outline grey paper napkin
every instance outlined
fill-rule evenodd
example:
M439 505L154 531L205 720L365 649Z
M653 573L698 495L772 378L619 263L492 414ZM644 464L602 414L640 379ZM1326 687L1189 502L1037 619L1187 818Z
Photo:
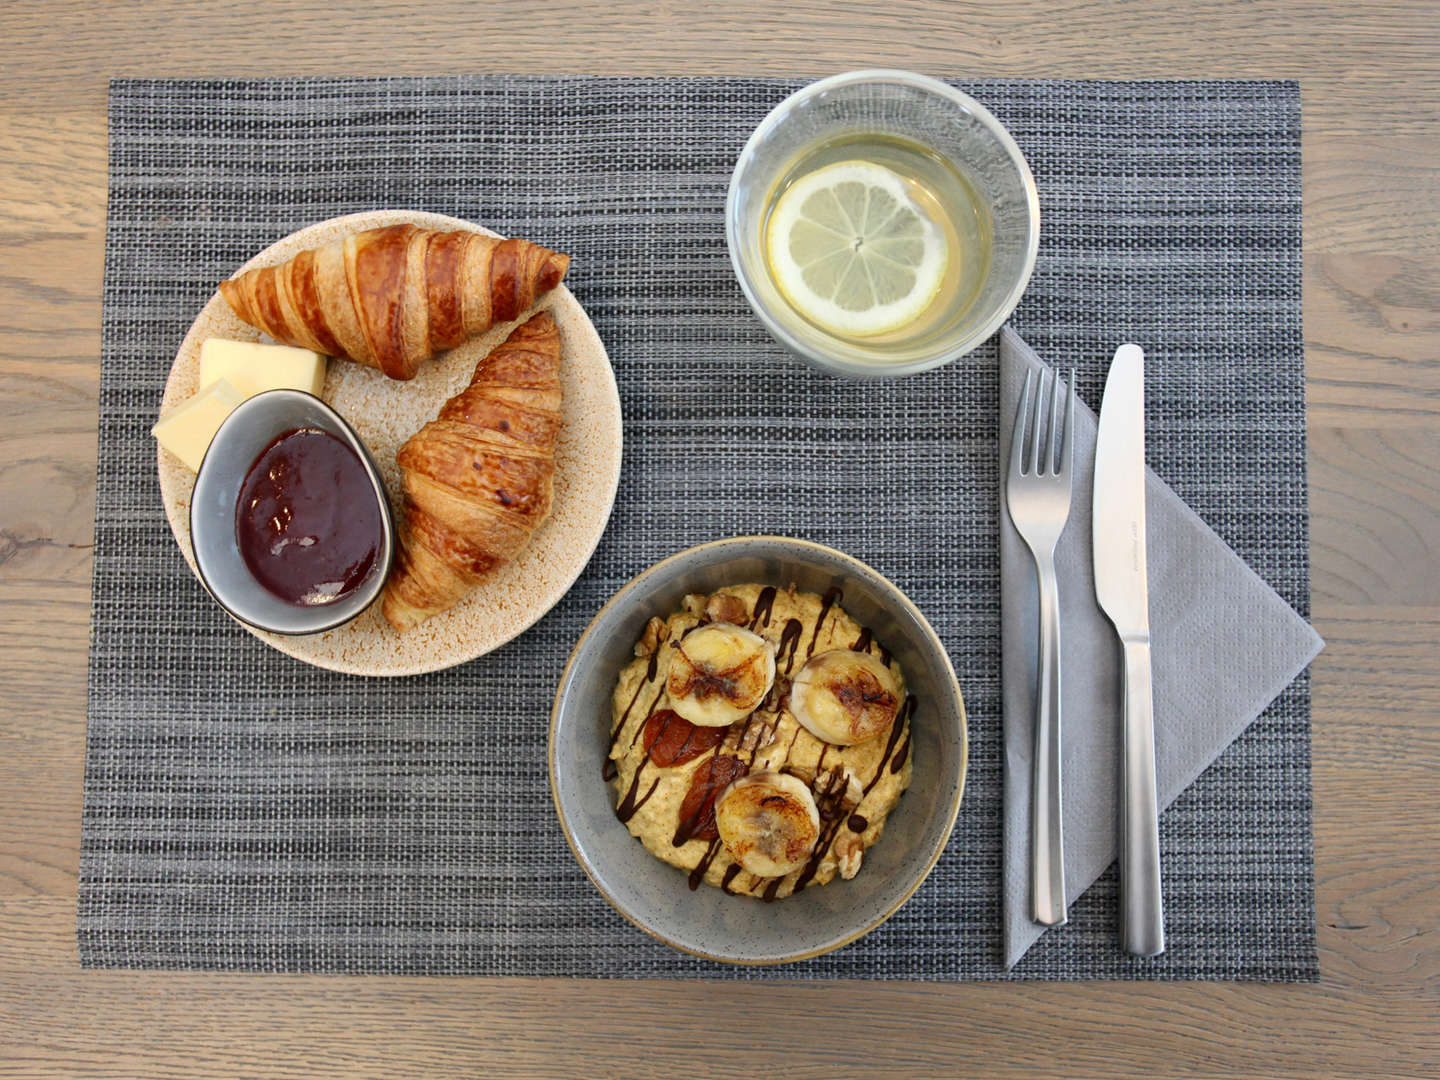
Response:
M1153 472L1147 472L1148 546L1158 792L1163 811L1319 653L1324 643L1314 630ZM1117 856L1117 787L1121 705L1118 640L1095 600L1091 549L1092 495L1096 418L1088 407L1077 405L1072 513L1056 552L1062 619L1062 779L1067 897L1072 905ZM1037 589L1032 558L1005 510L1003 488L1015 413L1027 371L1047 367L1015 331L1006 326L1000 341L999 443L1003 709L1004 713L1005 961L1012 968L1046 930L1029 919L1030 798L1037 645Z

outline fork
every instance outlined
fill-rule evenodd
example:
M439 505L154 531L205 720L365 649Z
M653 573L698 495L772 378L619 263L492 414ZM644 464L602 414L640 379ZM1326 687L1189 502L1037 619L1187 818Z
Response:
M1039 656L1032 786L1031 914L1034 922L1049 926L1063 925L1067 919L1064 873L1061 798L1061 689L1059 600L1053 553L1070 513L1075 394L1073 369L1069 381L1068 407L1061 440L1057 435L1060 418L1058 376L1051 372L1048 401L1049 422L1043 443L1041 435L1045 376L1043 372L1032 395L1032 372L1028 372L1016 415L1006 485L1007 506L1014 525L1030 549L1037 568L1039 603Z

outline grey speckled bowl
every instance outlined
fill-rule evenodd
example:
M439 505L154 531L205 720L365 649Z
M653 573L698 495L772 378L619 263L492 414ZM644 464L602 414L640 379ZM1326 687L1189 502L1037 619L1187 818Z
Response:
M604 606L578 641L557 690L550 726L549 774L560 823L577 860L604 897L640 929L678 949L715 960L747 964L774 964L812 957L847 944L882 923L916 891L938 859L952 831L963 789L967 760L967 734L963 700L945 649L920 611L890 581L860 562L825 546L781 537L742 537L699 545L662 561L634 578ZM843 590L842 607L893 652L919 705L913 721L913 774L911 786L889 817L882 840L867 852L861 872L851 881L839 880L769 904L704 885L692 893L685 873L653 857L614 815L612 788L602 779L615 681L649 617L674 612L685 595L750 582L784 585L794 581L805 591Z

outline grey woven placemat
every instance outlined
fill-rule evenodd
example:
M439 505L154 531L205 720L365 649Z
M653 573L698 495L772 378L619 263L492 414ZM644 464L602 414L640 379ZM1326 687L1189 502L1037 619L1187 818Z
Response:
M774 346L745 307L726 258L721 212L730 169L748 132L799 80L464 77L439 79L117 82L113 83L90 695L78 930L85 965L433 973L1000 978L1000 797L995 442L996 360L992 346L939 372L886 384L844 382L806 370ZM341 213L389 206L435 210L536 239L574 255L569 281L610 348L626 413L626 462L613 518L592 563L568 596L535 628L495 654L435 676L390 681L345 677L309 668L265 647L220 614L185 567L163 517L149 431L177 342L218 281L251 254L297 227ZM671 952L611 912L574 863L555 822L544 769L548 704L570 646L602 602L642 567L691 543L747 532L778 532L825 542L870 562L911 594L948 644L969 703L972 747L968 788L952 842L925 887L885 926L841 951L779 971L735 970ZM1039 263L1014 323L1045 358L1078 367L1081 393L1096 405L1113 343L1140 340L1150 356L1151 464L1303 614L1309 609L1300 285L1299 94L1294 83L974 81L959 84L986 102L1011 129L1037 174L1045 219ZM1014 971L1015 977L1315 978L1311 873L1308 682L1300 679L1163 818L1171 950L1158 962L1134 963L1114 947L1114 871L1076 903L1068 928L1045 938Z

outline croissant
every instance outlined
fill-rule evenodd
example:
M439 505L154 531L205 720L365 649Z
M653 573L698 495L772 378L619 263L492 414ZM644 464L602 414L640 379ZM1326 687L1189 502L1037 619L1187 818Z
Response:
M470 231L442 232L401 224L355 233L320 248L304 251L281 265L253 269L219 284L220 292L237 316L280 342L346 358L378 369L392 379L409 380L423 361L526 311L542 294L558 285L569 267L569 257L520 239L505 240Z
M405 442L396 456L404 478L404 512L400 530L400 549L382 601L382 613L401 632L456 603L499 565L519 553L552 507L555 441L561 426L560 337L552 315L543 311L524 323L478 364L470 385L443 405L438 417Z

